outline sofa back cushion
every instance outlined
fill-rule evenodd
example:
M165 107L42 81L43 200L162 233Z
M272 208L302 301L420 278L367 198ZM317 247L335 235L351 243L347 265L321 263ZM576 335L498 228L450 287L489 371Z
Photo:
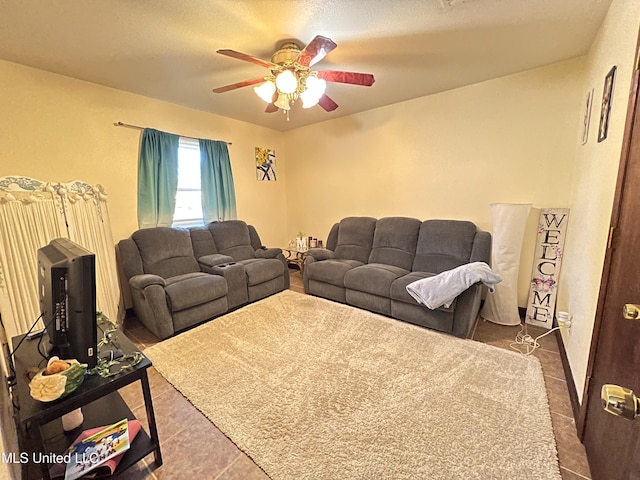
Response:
M492 238L489 232L482 231L478 231L476 234L470 259L470 262L484 262L490 265L491 263L491 254Z
M338 230L338 236L335 251L335 257L342 259L356 260L363 263L367 263L371 251L376 223L376 219L369 217L348 217L341 220Z
M137 244L133 240L132 238L127 238L119 241L116 250L116 257L118 264L127 280L136 275L141 275L145 273Z
M468 221L446 220L426 220L420 227L415 257L412 270L437 274L454 268L469 262L477 229L474 223Z
M208 225L219 253L225 255L232 257L236 261L240 261L255 258L255 250L251 244L251 239L248 226L244 221L236 220L219 222L213 222Z
M193 251L196 259L198 259L204 256L216 254L218 253L217 248L210 230L206 225L201 227L190 227L189 229Z
M254 226L250 225L247 225L249 233L251 246L253 248L254 252L262 247L263 247L262 242L257 231Z
M335 223L332 227L328 235L326 242L325 247L330 250L335 251L337 245L338 239L339 223Z
M402 217L388 217L377 220L376 224L373 242L373 246L369 258L368 263L378 263L396 266L407 270L411 270L415 255L419 230L422 222L418 219Z
M131 237L136 244L141 256L144 273L158 275L166 279L171 277L201 271L195 258L188 230L179 228L156 227L139 230L133 233Z

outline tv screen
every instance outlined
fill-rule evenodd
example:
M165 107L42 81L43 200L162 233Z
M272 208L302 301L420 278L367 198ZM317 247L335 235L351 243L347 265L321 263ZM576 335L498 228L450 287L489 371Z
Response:
M40 308L50 343L48 353L66 359L74 358L92 368L96 365L97 355L96 292L95 265L95 255L76 243L64 238L58 238L38 250L38 281Z

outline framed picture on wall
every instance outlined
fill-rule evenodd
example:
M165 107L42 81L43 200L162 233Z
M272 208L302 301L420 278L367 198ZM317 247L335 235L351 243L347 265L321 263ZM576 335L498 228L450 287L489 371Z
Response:
M255 147L256 175L256 179L259 181L277 181L276 170L276 154L275 150L267 148Z
M607 138L610 112L612 103L612 99L616 68L615 65L608 73L605 78L599 126L598 135L598 142L601 142Z
M581 142L583 146L588 142L588 134L589 130L593 99L594 90L593 88L587 92L586 99L585 98L584 108L583 125Z

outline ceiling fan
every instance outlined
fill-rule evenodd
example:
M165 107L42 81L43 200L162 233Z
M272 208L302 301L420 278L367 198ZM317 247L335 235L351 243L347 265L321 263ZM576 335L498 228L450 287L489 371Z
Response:
M222 93L248 86L262 84L253 88L259 97L268 103L265 112L270 113L280 110L284 111L289 121L289 111L294 102L299 98L303 101L303 109L318 105L328 112L335 110L338 106L325 92L327 82L336 82L370 87L376 81L372 74L339 71L311 70L312 66L320 61L337 46L331 39L318 35L303 49L294 41L285 41L273 55L270 62L230 49L219 49L217 53L265 67L270 69L270 75L240 82L212 89L214 93Z

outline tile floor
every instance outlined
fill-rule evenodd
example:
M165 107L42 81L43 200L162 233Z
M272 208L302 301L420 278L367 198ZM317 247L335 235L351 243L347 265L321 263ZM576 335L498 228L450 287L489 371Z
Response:
M258 467L161 376L151 367L149 375L163 458L163 467L155 468L152 454L121 475L119 479L165 479L186 478L220 480L241 480L268 479L267 475ZM551 334L540 340L541 346L535 353L543 368L562 475L563 480L591 479L584 449L577 437L567 386L555 337ZM520 327L501 326L480 320L475 329L472 339L503 348L509 348ZM134 318L130 318L125 321L124 333L142 349L155 343L159 340ZM144 423L145 414L139 383L120 389L121 394L135 414ZM291 270L291 289L304 294L299 270ZM545 330L530 328L529 333L534 336L541 334Z

